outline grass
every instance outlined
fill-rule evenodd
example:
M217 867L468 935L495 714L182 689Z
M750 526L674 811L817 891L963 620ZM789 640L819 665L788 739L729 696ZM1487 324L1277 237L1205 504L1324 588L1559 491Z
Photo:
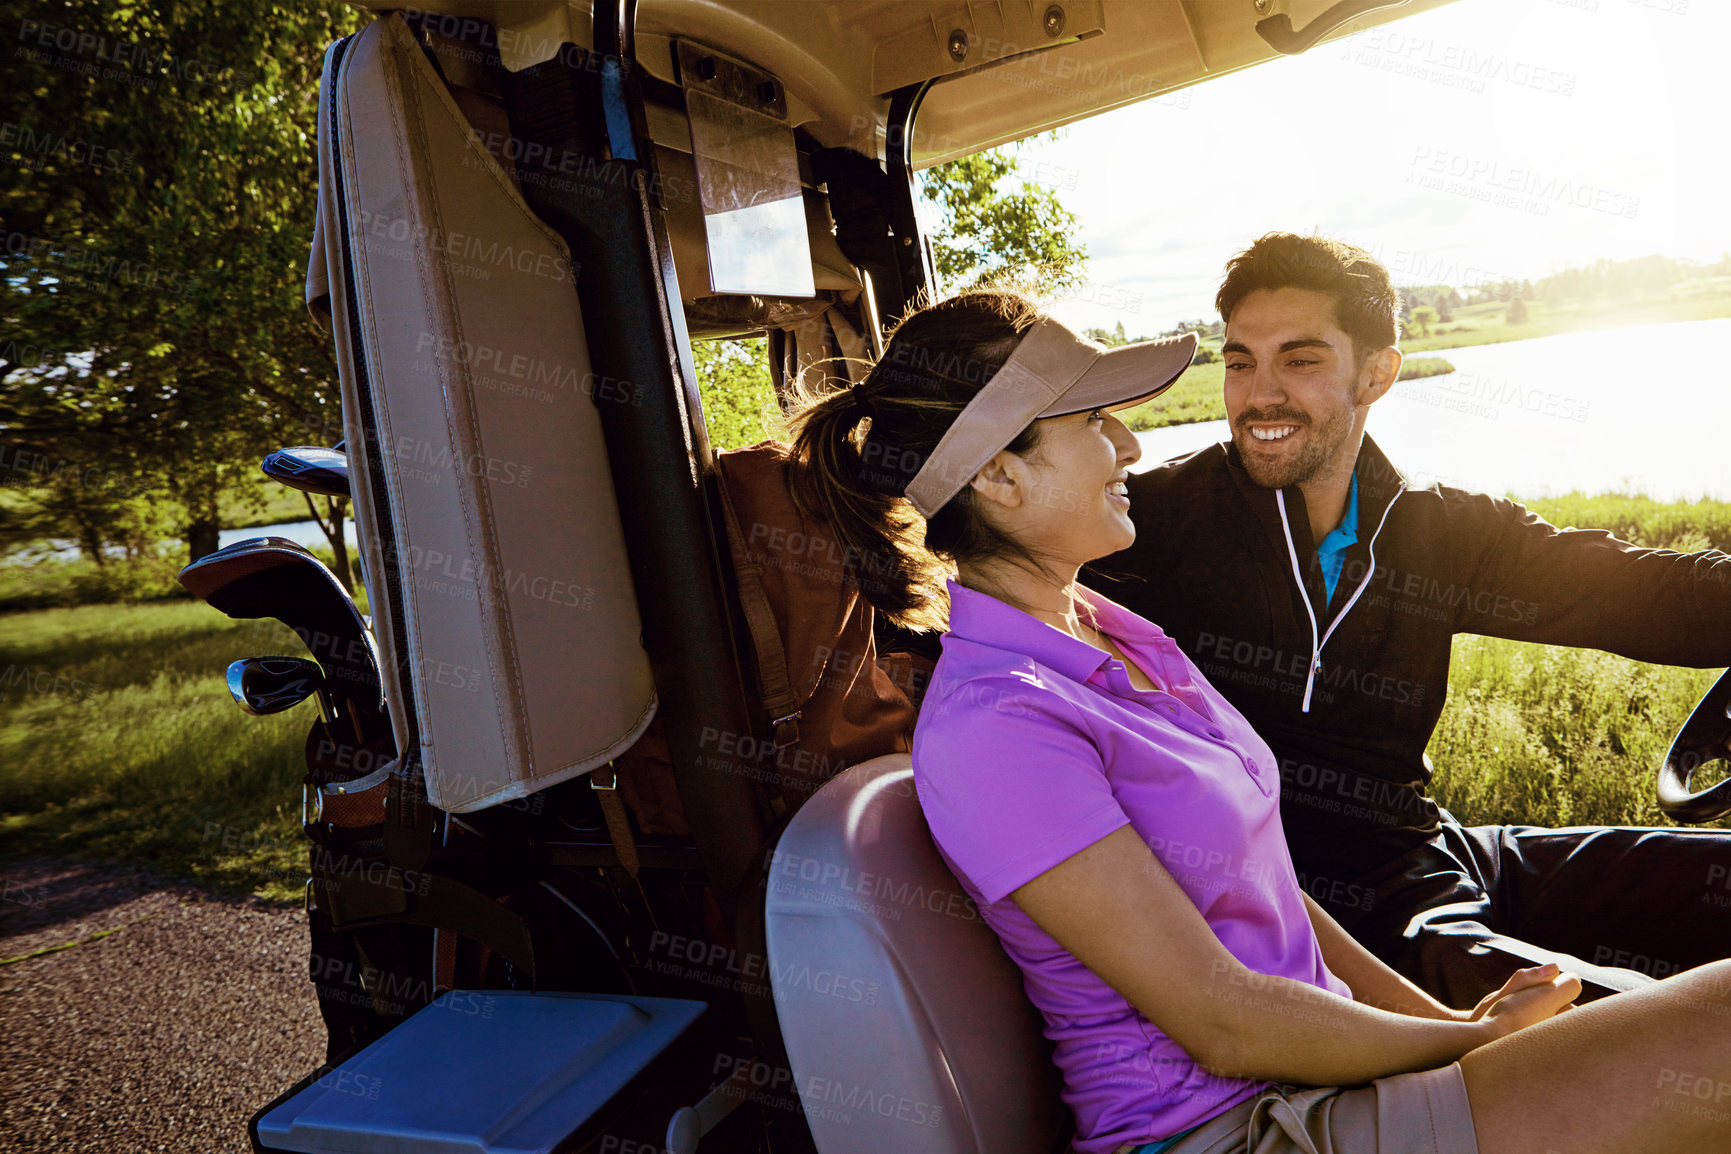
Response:
M1705 320L1731 316L1731 284L1719 279L1692 283L1690 290L1660 299L1641 301L1596 300L1552 305L1542 301L1527 302L1529 319L1523 324L1506 324L1507 303L1493 302L1454 309L1451 323L1435 327L1427 336L1404 333L1399 347L1407 354L1604 329Z
M82 557L0 563L0 614L24 610L98 603L153 601L186 596L174 578L185 563L184 547L169 545L158 555L127 559L115 558L100 566Z
M1436 769L1432 794L1464 824L1526 824L1553 826L1576 824L1669 825L1653 798L1656 769L1677 729L1718 671L1649 665L1600 652L1464 635L1453 640L1449 698L1428 750ZM1571 494L1523 503L1556 525L1611 529L1618 537L1651 547L1689 551L1731 547L1731 503L1709 501L1662 503L1644 496ZM1695 783L1699 788L1714 779L1704 775ZM1731 818L1715 824L1731 829Z
M219 508L220 523L226 528L249 528L310 519L305 495L269 478L260 471L251 475L239 494L226 494ZM324 498L316 498L322 514Z
M299 893L307 850L298 826L304 738L316 711L311 702L270 718L244 715L229 698L220 675L229 661L252 654L302 652L293 634L275 621L233 621L200 602L90 606L9 615L0 644L0 855L65 855L150 863L166 872L193 877L221 889L289 901Z
M1456 371L1455 366L1444 358L1434 357L1417 357L1404 359L1397 380L1419 379L1450 374Z
M1647 665L1594 651L1529 644L1469 635L1455 638L1448 702L1428 750L1436 768L1432 795L1465 824L1599 825L1669 825L1654 803L1655 772L1676 730L1718 672ZM1731 829L1731 819L1716 824Z
M164 542L158 553L129 559L113 558L100 567L81 556L0 563L0 616L27 610L86 605L148 602L186 598L175 577L186 564L186 548L181 542ZM327 544L311 547L310 551L328 567L334 565L334 556ZM351 523L348 539L352 558L353 532Z
M1173 387L1153 400L1123 411L1117 414L1132 431L1138 432L1160 427L1212 420L1224 420L1226 415L1223 402L1224 362L1216 361L1190 367Z
M1523 504L1557 526L1608 529L1620 538L1651 547L1689 552L1709 548L1731 552L1731 503L1706 499L1690 502L1664 503L1642 495L1605 494L1589 495L1574 491L1557 497L1523 500Z

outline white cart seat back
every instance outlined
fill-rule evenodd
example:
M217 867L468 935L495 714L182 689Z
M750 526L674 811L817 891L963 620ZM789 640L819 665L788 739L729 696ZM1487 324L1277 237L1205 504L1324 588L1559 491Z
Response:
M570 257L562 240L530 212L513 182L482 143L400 16L388 14L327 55L321 92L319 226L308 283L309 305L330 312L341 372L344 424L371 600L398 749L419 751L432 804L461 813L516 798L601 765L634 742L654 714L655 700L596 404L597 400Z
M1018 971L936 851L916 799L909 756L885 756L851 768L825 784L793 818L773 852L768 879L766 933L772 990L793 1080L786 1092L799 1096L819 1154L1052 1154L1065 1119L1058 1074Z

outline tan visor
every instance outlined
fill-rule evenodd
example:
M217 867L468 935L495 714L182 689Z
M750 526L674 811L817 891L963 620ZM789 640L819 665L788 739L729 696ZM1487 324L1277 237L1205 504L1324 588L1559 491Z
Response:
M922 516L930 518L961 490L988 463L1036 419L1130 406L1154 397L1174 384L1193 358L1199 340L1195 332L1107 349L1077 335L1052 318L1044 318L1028 330L1012 355L959 414L905 491Z

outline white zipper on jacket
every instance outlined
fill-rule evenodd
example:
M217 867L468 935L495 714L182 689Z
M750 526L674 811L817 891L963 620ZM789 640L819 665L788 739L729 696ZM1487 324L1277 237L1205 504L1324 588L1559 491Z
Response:
M1320 669L1322 649L1340 622L1360 598L1374 576L1375 566L1375 544L1395 501L1405 490L1404 480L1386 507L1379 523L1369 542L1369 564L1366 573L1350 597L1319 637L1316 617L1305 586L1296 552L1282 490L1275 490L1292 571L1311 626L1313 645L1300 712L1308 713L1312 697L1315 676Z

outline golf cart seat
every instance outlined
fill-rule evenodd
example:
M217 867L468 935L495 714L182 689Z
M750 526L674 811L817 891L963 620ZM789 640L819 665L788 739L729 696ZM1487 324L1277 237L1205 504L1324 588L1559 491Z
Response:
M793 1081L819 1154L1047 1154L1064 1148L1067 1115L1039 1015L1025 996L1020 974L936 850L917 803L909 755L897 754L856 765L826 783L794 816L772 852L767 879L766 940L775 1005Z

